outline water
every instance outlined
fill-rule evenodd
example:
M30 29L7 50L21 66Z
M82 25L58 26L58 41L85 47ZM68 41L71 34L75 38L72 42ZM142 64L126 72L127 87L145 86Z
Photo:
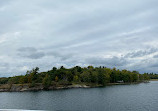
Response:
M20 109L39 110L43 110L64 111L158 111L158 81L153 81L149 83L144 83L133 85L120 85L110 86L103 88L78 89L59 90L51 91L28 92L4 92L0 93L0 109Z

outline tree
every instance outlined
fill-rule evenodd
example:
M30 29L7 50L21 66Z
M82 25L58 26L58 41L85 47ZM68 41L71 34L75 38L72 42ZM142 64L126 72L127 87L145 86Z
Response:
M48 89L51 84L51 80L48 74L47 73L43 80L42 84L43 84L44 89Z
M149 81L150 79L148 75L149 74L144 73L146 74L143 74L144 78L144 81Z
M58 76L56 76L55 79L56 82L58 82Z
M19 81L20 84L24 84L25 82L25 76L22 76Z
M79 82L79 78L76 74L73 79L74 82Z
M5 84L7 83L12 85L13 84L22 84L29 83L29 86L34 87L38 83L42 83L45 89L48 89L51 84L51 81L54 81L55 84L66 85L71 84L74 82L84 82L89 84L93 83L102 85L104 86L109 83L113 83L121 81L129 83L136 82L148 81L150 79L154 79L158 78L158 74L152 74L154 73L147 74L149 73L140 74L136 71L121 70L114 68L113 69L107 68L103 66L97 67L90 66L82 68L83 67L78 66L72 67L74 68L67 69L62 66L59 68L54 67L50 70L46 72L40 72L39 74L39 68L37 67L29 71L27 71L25 76L23 75L6 78L0 78L0 84Z
M90 73L88 71L84 71L81 75L81 81L86 82L91 82Z
M55 71L58 69L55 67L53 67L52 70Z
M39 69L37 66L35 69L34 67L31 71L27 71L28 76L29 75L28 79L28 83L36 82L37 76Z
M97 71L93 71L91 77L91 82L94 83L98 83L98 72Z

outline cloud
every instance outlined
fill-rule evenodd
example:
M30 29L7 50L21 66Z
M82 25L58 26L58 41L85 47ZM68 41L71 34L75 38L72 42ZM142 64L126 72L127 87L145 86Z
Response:
M158 54L156 54L152 56L154 57L152 58L157 59L158 58Z
M115 56L114 56L110 58L96 57L88 58L87 57L86 62L93 65L100 65L112 67L116 67L117 66L118 67L127 65L128 61L121 57L120 58Z
M19 48L18 51L21 52L36 52L38 50L36 48L32 47L21 47L23 48Z
M42 52L37 52L35 53L30 54L27 56L25 56L31 59L39 59L45 56L46 55Z
M61 52L57 51L51 51L46 53L47 56L51 56L55 58L58 58L63 61L70 59L74 57L74 54L70 52L66 52L62 51Z
M30 1L10 0L1 0L0 4L0 57L1 64L0 76L24 74L26 70L38 66L40 67L41 71L45 71L54 66L64 65L67 67L71 67L78 64L84 67L85 66L92 64L96 66L101 65L106 65L110 67L117 67L122 69L137 70L143 72L149 71L158 72L157 68L153 67L157 59L158 35L157 29L158 27L158 17L157 13L158 9L157 7L158 1L154 0L108 0L99 0L101 1L91 0L78 1L70 0L66 1L62 0L61 1L55 0L52 1L48 0L34 0ZM4 66L2 65L7 63L8 65Z
M7 63L3 62L5 63L0 63L0 69L5 68L3 69L7 69L8 66L9 68L9 63Z
M18 51L19 53L18 54L19 56L31 59L39 59L45 56L45 53L43 52L39 52L36 48L32 47L21 47L23 48L19 48Z
M152 54L156 52L158 52L158 49L154 48L153 48L146 50L142 50L131 52L126 54L125 57L129 58L133 58L146 56ZM155 56L154 55L154 57L155 57Z

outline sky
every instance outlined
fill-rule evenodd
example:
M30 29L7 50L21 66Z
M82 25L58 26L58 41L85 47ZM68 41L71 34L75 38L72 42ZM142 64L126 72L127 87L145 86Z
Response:
M55 67L63 66L68 68L76 66L80 66L85 67L89 65L98 66L105 66L111 68L115 67L119 69L136 70L142 73L147 72L151 72L158 73L158 7L158 0L0 0L0 77L5 77L24 74L28 70L30 70L35 67L39 67L41 71L46 71Z

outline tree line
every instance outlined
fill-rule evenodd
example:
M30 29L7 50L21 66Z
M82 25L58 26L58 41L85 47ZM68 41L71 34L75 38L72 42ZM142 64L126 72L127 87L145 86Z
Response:
M27 71L25 75L16 76L12 77L8 77L0 78L0 84L30 84L30 87L33 86L38 83L42 83L46 88L53 84L59 83L64 85L68 85L74 83L79 83L77 84L86 83L99 84L104 86L109 83L115 83L120 82L127 83L138 82L147 81L154 76L149 76L151 75L146 73L142 74L141 74L137 71L120 70L115 68L111 69L103 66L97 67L90 66L82 68L83 67L78 66L72 67L74 68L69 68L69 69L62 66L59 68L53 67L52 69L46 72L39 72L39 68L37 67L29 71Z

